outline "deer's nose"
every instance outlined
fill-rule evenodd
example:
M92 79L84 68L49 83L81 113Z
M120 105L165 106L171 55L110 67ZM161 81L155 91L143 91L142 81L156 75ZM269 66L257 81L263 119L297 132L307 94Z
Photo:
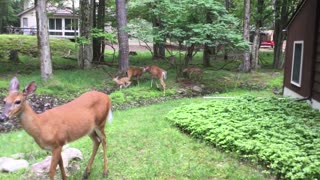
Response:
M8 120L9 119L8 116L7 116L4 114L0 114L0 122L4 122Z

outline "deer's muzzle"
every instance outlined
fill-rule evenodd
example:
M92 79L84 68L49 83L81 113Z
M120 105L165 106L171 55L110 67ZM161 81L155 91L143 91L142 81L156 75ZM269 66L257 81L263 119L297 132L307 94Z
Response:
M0 117L0 122L4 122L10 119L9 118L9 117L4 114L1 114Z

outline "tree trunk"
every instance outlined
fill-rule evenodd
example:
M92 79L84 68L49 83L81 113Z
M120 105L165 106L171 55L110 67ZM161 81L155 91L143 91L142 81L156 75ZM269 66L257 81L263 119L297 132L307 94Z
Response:
M126 1L124 0L116 0L116 4L117 24L118 33L119 51L119 71L122 72L126 72L128 68L129 64L129 60L128 62L129 56L129 51L128 34L124 29L127 25L126 3Z
M48 23L48 19L46 9L46 0L35 0L36 9L37 29L37 36L38 42L39 56L41 64L41 76L42 80L46 81L51 78L53 74L51 58L50 46L49 42Z
M9 54L9 58L10 62L14 63L18 63L21 61L19 59L18 50L13 49L11 50L10 50Z
M190 62L191 62L192 59L195 46L195 44L192 44L191 46L187 48L187 52L185 58L185 67L188 67Z
M156 42L156 40L153 40L153 58L154 60L158 58L159 58L160 54L159 56L160 53L159 52L159 46Z
M158 41L154 39L153 44L153 51L154 51L153 55L153 59L165 59L165 43L166 39L164 37L162 41ZM152 21L153 28L158 28L160 31L163 27L163 26L159 17L153 16Z
M250 0L244 0L244 25L243 29L244 41L250 42L250 29L249 25L250 21ZM251 62L250 53L250 49L248 52L248 50L244 52L244 54L243 61L241 70L245 72L250 72L251 68Z
M259 54L260 38L260 26L259 28L256 24L256 29L254 33L253 43L252 44L252 55L251 70L255 70L259 68Z
M160 59L165 59L165 40L164 38L163 42L160 43L159 48L159 53Z
M7 24L6 20L8 15L8 6L9 0L3 0L1 1L0 2L0 34L2 34L4 32L6 24Z
M92 38L91 33L93 20L92 19L92 13L91 6L93 5L94 1L95 0L81 0L80 3L80 35L81 39L79 43L80 44L78 58L78 63L80 68L85 69L91 68L92 60L93 56L92 49Z
M203 65L204 67L208 67L211 66L210 63L210 61L215 52L214 47L209 47L208 44L205 43L204 45L203 54ZM206 22L208 23L212 23L212 17L210 12L207 12L206 15ZM208 38L210 38L209 36Z
M275 21L274 40L275 45L274 48L274 58L273 67L278 69L282 68L283 64L282 60L281 59L282 52L282 48L284 36L282 32L282 30L286 24L288 20L288 0L275 0Z
M261 16L263 13L264 4L264 0L258 0L257 3L257 13L258 15L256 19L255 20L255 30L252 47L252 62L251 66L253 70L255 70L260 67L259 66L258 64L259 62L259 56L260 38L261 36L260 31L261 33L260 29L262 26L263 17Z
M230 9L232 5L232 0L225 0L225 7L228 12L229 12ZM228 49L226 45L225 44L223 50L224 48L224 60L228 60Z
M229 9L234 7L233 0L225 0L225 4L226 10L230 11L229 10Z
M95 63L99 63L104 61L105 42L105 38L103 37L96 37L98 38L93 38L93 62ZM105 0L99 0L97 19L94 15L94 27L98 29L103 32L104 32L104 28L105 10ZM93 11L95 15L95 11L96 12L95 10Z

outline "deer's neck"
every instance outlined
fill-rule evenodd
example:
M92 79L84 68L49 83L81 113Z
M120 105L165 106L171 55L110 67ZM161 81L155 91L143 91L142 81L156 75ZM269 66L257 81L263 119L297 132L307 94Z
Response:
M40 123L39 120L38 115L36 114L28 103L29 102L25 102L24 106L24 110L21 113L19 117L21 122L22 127L23 127L28 134L35 138L38 137L39 137L41 128L39 124Z

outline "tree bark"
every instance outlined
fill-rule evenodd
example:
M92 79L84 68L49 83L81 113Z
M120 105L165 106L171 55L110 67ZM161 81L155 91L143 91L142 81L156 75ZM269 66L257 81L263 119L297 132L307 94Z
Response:
M225 0L225 7L228 12L229 12L229 11L231 7L233 2L231 1L233 0ZM224 60L228 60L228 50L227 46L224 46L223 50L224 48Z
M126 1L124 0L116 0L116 4L117 24L118 33L119 51L119 71L122 72L122 73L127 71L129 64L129 60L128 62L129 56L129 49L128 34L124 29L127 25L126 3Z
M20 62L18 52L19 51L15 49L11 49L13 50L10 50L9 54L9 58L10 62L15 63L19 63Z
M105 38L103 37L96 37L98 38L93 38L93 62L95 63L99 63L104 61L105 42ZM99 0L97 17L94 16L94 27L98 29L102 32L104 32L104 28L105 12L105 1L107 0ZM94 7L94 14L95 14L96 11Z
M205 43L204 45L203 54L203 66L206 67L212 66L210 64L210 60L211 60L215 52L215 48L213 47L209 47L208 44ZM207 12L206 15L206 22L208 23L212 23L212 17L210 12ZM210 38L209 36L208 38Z
M45 81L46 81L51 78L53 74L51 56L50 46L49 41L48 24L48 19L46 9L46 5L47 1L45 0L35 0L36 11L37 27L37 36L38 42L39 56L41 64L41 79Z
M274 40L275 45L274 48L274 56L273 67L278 69L282 68L283 64L282 60L281 59L282 52L282 48L284 37L282 31L288 20L288 0L275 0L275 21Z
M78 62L80 68L85 69L91 68L93 56L92 47L92 38L91 33L93 20L92 19L92 13L91 6L93 5L94 1L95 0L81 0L80 3L80 33L81 41L83 42L80 42Z
M192 44L191 46L187 48L187 53L185 59L185 67L188 67L190 62L191 62L191 61L193 57L194 47L195 49L195 44Z
M244 41L248 41L246 42L250 43L250 26L249 28L250 22L250 0L244 0L244 24L243 29ZM241 70L245 72L250 72L251 68L251 62L250 53L250 49L248 52L248 50L244 52L244 54L243 61Z
M251 63L252 70L257 70L255 69L259 68L259 52L261 33L260 29L262 26L263 20L261 15L263 14L264 2L264 0L258 0L257 3L257 15L258 15L255 20L255 31L252 46L252 65Z
M8 16L8 6L9 0L2 0L4 1L0 1L0 34L1 34L5 31L5 27L7 23L6 20L8 18L3 18Z
M164 37L162 41L155 40L154 38L153 45L153 51L154 51L153 55L153 59L165 59L165 43L166 39ZM158 28L159 30L163 29L163 26L159 17L153 16L152 21L153 28Z

